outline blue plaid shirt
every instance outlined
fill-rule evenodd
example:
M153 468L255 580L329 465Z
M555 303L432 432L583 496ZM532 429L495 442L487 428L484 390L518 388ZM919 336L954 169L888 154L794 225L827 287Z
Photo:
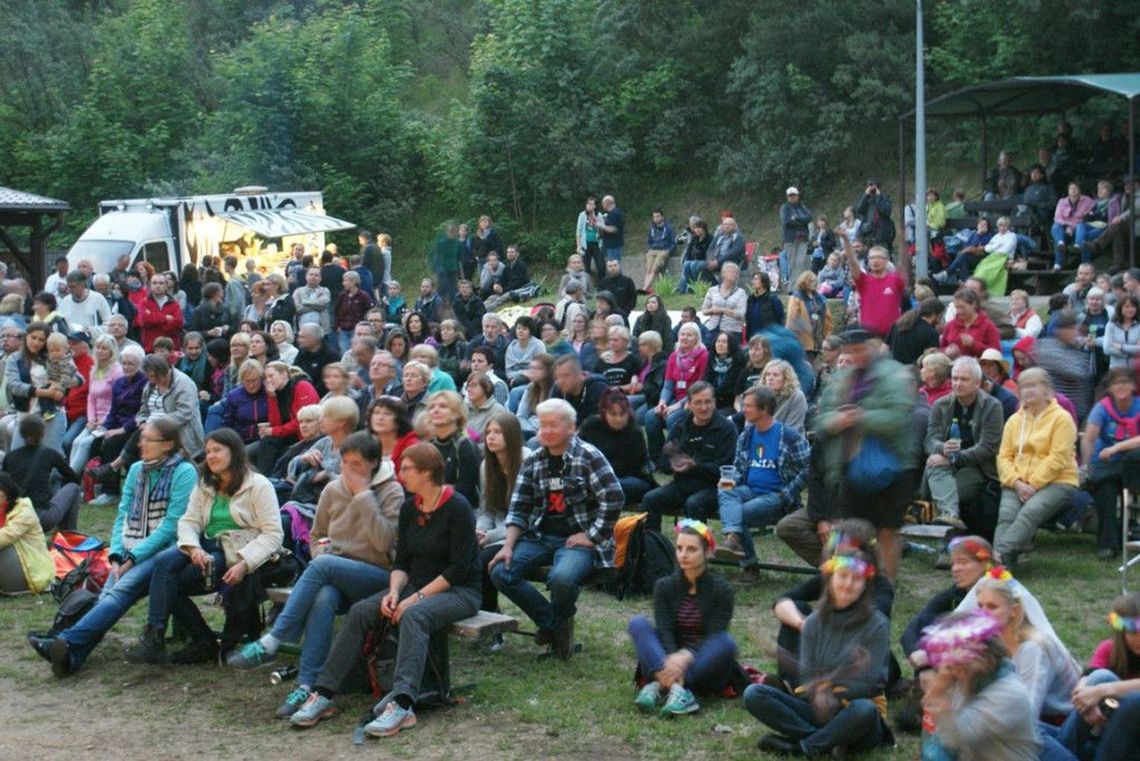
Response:
M618 480L605 456L595 447L581 440L575 434L563 456L563 494L567 509L567 522L577 531L585 532L598 551L597 566L606 567L612 566L613 556L612 531L624 505L624 494ZM519 527L525 534L538 535L542 533L542 522L546 515L549 478L547 451L543 448L535 452L528 452L517 478L505 525Z

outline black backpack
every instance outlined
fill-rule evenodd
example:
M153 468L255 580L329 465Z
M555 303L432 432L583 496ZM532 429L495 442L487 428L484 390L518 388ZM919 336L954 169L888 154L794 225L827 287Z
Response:
M51 586L51 594L59 605L51 627L47 632L32 632L35 636L53 637L77 623L89 611L94 607L98 600L98 594L88 587L94 586L98 587L90 577L88 566L88 560L84 559L81 563L61 579L54 581Z
M630 529L624 564L614 573L612 593L619 599L623 599L627 596L640 596L652 594L656 583L659 579L673 574L677 569L674 546L658 531L646 528L644 520L640 520Z

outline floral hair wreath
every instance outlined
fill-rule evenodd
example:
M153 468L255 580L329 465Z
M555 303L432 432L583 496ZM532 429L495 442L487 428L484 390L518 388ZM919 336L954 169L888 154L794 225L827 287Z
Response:
M710 528L702 521L691 519L682 519L675 524L674 529L674 534L679 535L683 529L690 529L697 533L704 541L709 551L715 550L716 546L714 535Z
M824 555L834 555L848 553L855 551L862 550L864 546L872 546L876 543L874 537L864 543L852 535L836 530L833 530L829 533L827 542L824 548Z
M960 551L968 554L976 560L980 562L992 563L993 557L991 550L970 537L959 537L950 541L948 550L952 553Z
M943 666L960 666L974 661L986 651L986 642L1000 635L1002 625L983 610L975 610L966 614L960 619L954 622L937 624L926 628L920 646L927 655L931 666L937 668Z
M850 554L836 554L827 559L821 566L821 573L825 575L831 575L840 569L849 569L866 579L870 579L876 575L876 570L873 564L858 555Z
M1004 582L1014 581L1014 578L1011 572L1003 566L997 565L989 568L982 577Z
M1119 633L1136 633L1140 632L1140 617L1126 617L1122 616L1113 610L1108 615L1108 621L1112 629Z

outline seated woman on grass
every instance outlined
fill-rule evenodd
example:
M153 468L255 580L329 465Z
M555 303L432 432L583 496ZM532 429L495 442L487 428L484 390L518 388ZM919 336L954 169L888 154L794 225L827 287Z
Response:
M1133 593L1120 596L1114 602L1108 617L1108 623L1113 633L1111 637L1100 642L1095 649L1086 672L1078 681L1072 695L1074 710L1059 729L1042 728L1068 750L1081 759L1096 757L1097 748L1110 717L1101 711L1105 700L1110 698L1119 702L1127 698L1140 699L1140 594Z
M312 561L308 564L270 632L231 655L226 663L236 669L251 669L274 660L282 643L297 642L304 635L297 685L276 712L277 718L290 718L308 699L331 645L336 614L346 611L348 606L387 587L393 557L397 520L405 497L390 461L383 460L377 439L364 430L348 435L341 448L341 475L321 492L311 536Z
M872 580L878 575L880 562L876 545L868 543L857 547L843 535L836 537L834 553L820 567L826 586L815 611L806 618L802 629L798 663L801 685L793 696L768 684L753 684L743 693L747 711L777 733L762 737L759 750L788 755L822 756L837 748L855 751L869 750L894 741L885 721L886 699L884 692L888 676L890 622L876 606Z
M26 593L39 593L48 588L54 578L54 564L46 548L45 538L39 520L30 500L22 495L20 487L9 474L0 471L0 594L10 595Z
M658 713L664 717L693 713L700 709L694 691L715 696L730 686L738 691L748 682L736 661L737 648L728 630L733 612L733 590L723 578L708 571L708 562L716 548L712 532L703 522L685 518L676 525L676 556L680 570L657 581L654 591L654 622L639 614L630 621L629 631L638 660L636 680L644 684L634 702L642 711Z
M1004 568L997 566L989 570L958 607L957 613L979 608L987 612L1002 625L1001 637L1019 677L1029 696L1034 716L1049 724L1060 724L1072 710L1071 694L1076 685L1079 674L1078 666L1056 634L1036 598Z

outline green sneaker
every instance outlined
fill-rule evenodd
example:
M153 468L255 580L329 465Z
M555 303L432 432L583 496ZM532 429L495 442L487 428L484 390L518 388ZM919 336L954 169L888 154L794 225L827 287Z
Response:
M635 705L641 710L647 712L653 712L657 711L662 700L663 696L663 691L660 685L655 681L649 681L639 692L635 700Z
M664 717L668 717L692 713L699 710L699 705L691 691L675 683L671 688L667 700L659 712Z
M276 717L282 719L289 719L304 705L312 693L311 689L300 686L290 692L283 703L275 712Z
M241 670L252 669L276 661L276 654L270 654L257 640L247 644L238 651L231 653L228 657L226 662L229 667Z

